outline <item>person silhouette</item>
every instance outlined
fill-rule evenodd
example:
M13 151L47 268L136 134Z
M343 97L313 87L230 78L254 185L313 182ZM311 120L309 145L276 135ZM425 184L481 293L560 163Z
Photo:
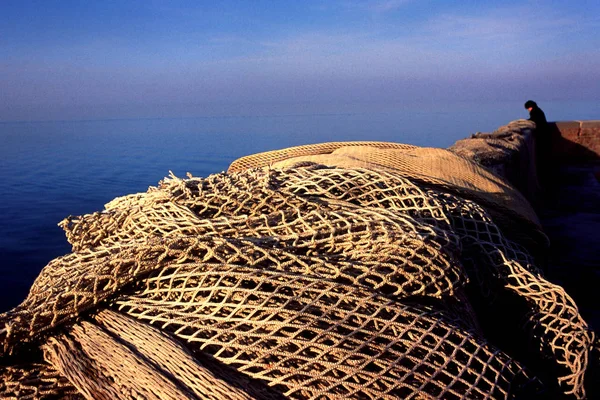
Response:
M533 100L529 100L525 102L524 106L529 112L530 116L529 120L533 121L536 125L536 128L540 131L544 130L547 126L547 122L545 114L541 108L539 108L537 104Z
M537 166L536 171L539 181L542 187L547 186L549 179L552 175L551 169L554 167L550 164L551 143L550 132L545 114L534 101L530 100L525 102L524 106L529 112L530 116L529 120L535 123L536 127L534 131L535 151L536 162Z

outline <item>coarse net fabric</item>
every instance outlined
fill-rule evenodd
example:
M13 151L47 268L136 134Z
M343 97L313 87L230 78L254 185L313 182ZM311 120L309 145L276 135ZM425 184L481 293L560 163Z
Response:
M74 251L50 262L36 279L25 302L0 316L2 354L0 396L7 398L163 398L236 399L320 398L483 399L534 398L558 392L574 398L585 398L585 374L594 336L563 289L543 278L527 248L509 239L508 230L533 232L534 221L505 219L502 231L486 208L463 194L466 183L456 189L423 178L428 173L421 163L418 176L394 167L392 153L387 166L352 162L296 160L293 164L218 174L203 178L168 178L147 192L118 198L107 204L103 212L68 218L61 224ZM527 368L531 355L510 354L487 339L484 325L486 304L473 308L473 301L492 303L506 296L521 306L520 325L507 326L507 333L530 341L529 349L547 369ZM400 161L414 148L395 147ZM382 147L359 146L365 155ZM459 169L464 159L445 167Z

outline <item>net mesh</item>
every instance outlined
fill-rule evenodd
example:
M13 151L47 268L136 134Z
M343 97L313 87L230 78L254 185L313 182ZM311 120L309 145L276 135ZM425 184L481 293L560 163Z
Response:
M71 384L67 378L50 365L45 363L24 363L17 365L12 365L0 367L0 375L3 379L3 383L0 383L0 394L1 398L31 399L56 398L79 399L83 399L78 390Z
M493 216L460 185L437 184L440 178L423 179L427 172L418 162L419 174L400 171L397 164L328 166L308 160L296 160L294 164L213 175L206 178L168 178L146 193L116 198L102 212L66 219L61 224L74 251L49 263L34 283L25 302L0 316L3 369L0 396L31 398L61 397L151 398L455 398L492 399L539 396L555 389L574 398L585 398L584 378L594 337L564 289L543 279L528 248L510 239L515 231L534 236L535 221L526 218L506 219L501 229ZM528 354L508 353L488 340L484 320L502 316L486 315L486 306L507 297L520 305L519 325L506 321L506 332L529 342ZM22 355L34 348L41 354L30 364L21 363ZM532 358L541 360L542 369L525 367ZM458 170L465 160L447 166L443 168ZM414 148L395 148L403 157ZM477 184L465 177L472 193Z

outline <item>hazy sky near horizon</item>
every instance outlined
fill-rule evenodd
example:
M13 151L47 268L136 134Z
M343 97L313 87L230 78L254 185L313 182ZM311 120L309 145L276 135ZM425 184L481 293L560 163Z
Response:
M527 1L498 0L493 2L429 0L196 1L118 0L92 1L56 0L0 0L0 121L23 120L148 117L169 117L259 112L256 105L288 104L290 109L318 109L324 104L375 103L413 103L434 104L452 101L551 100L600 100L600 1Z

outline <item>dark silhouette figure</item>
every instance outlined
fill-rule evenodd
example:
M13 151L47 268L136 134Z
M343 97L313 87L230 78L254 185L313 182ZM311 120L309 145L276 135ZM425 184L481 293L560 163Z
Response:
M529 112L530 116L529 120L533 121L535 123L538 130L539 131L545 130L547 127L547 122L546 117L544 113L533 100L529 100L525 103L525 107Z
M525 102L524 106L529 112L530 116L529 120L534 122L536 124L536 128L534 132L534 136L536 152L537 168L537 175L543 189L548 183L548 178L552 175L550 162L551 144L551 139L548 125L545 114L534 101L529 100Z

